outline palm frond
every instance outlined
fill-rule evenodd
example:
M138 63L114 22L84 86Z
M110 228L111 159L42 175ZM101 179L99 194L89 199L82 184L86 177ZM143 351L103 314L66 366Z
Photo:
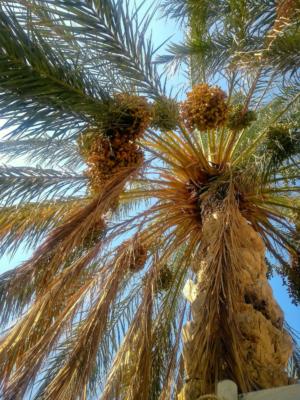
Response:
M50 230L64 219L65 215L70 213L70 210L82 207L85 201L83 200L71 199L69 197L67 201L48 202L38 203L30 203L25 205L4 207L0 208L0 219L1 223L0 236L0 253L14 253L22 242L26 250L35 247L45 235Z
M36 3L32 1L16 1L5 0L5 4L11 9L19 22L28 32L37 29L40 35L50 46L54 52L62 53L68 55L68 60L76 60L78 65L80 65L83 71L89 76L94 76L97 81L110 92L111 89L113 92L117 89L124 91L129 90L129 86L124 78L117 74L117 69L109 61L102 58L91 48L81 46L73 35L65 27L66 24L63 16L59 17L54 14L50 4L49 8L44 2L43 7L38 7Z
M110 180L104 187L104 192L99 195L96 199L90 201L81 208L71 209L64 217L60 224L51 231L44 241L36 250L30 259L20 267L2 275L1 295L3 295L2 310L8 310L12 307L19 314L24 308L36 293L44 290L55 275L60 272L68 264L67 261L76 250L84 248L85 245L94 244L90 237L96 234L96 240L101 240L105 232L105 227L104 215L110 208L112 203L128 178L128 170Z
M12 399L24 395L28 387L38 372L45 358L53 346L59 338L66 323L76 315L76 311L84 299L88 292L97 282L97 278L93 275L84 281L78 279L79 275L82 271L95 255L95 249L92 250L76 262L74 266L70 266L72 273L66 269L62 276L55 279L46 294L38 299L29 310L25 319L20 321L7 335L2 341L0 345L0 352L2 360L6 366L1 374L2 382L4 385L7 378L14 370L14 363L18 361L23 367L19 368L17 373L13 373L10 386L4 389L5 397ZM11 354L10 361L10 368L5 362L5 356L7 351ZM16 341L14 338L19 336L21 332L27 333L23 336L23 341ZM41 324L44 324L44 328L47 334L45 337L40 329ZM27 363L31 360L32 369L29 372L26 367ZM72 290L66 298L63 293L65 289ZM24 347L24 353L20 352L21 358L19 358L18 348ZM55 301L58 299L61 301L56 304ZM75 286L67 284L73 282ZM24 341L25 336L29 339ZM56 317L53 322L52 317ZM54 299L51 295L55 295ZM37 312L39 316L37 319Z
M67 110L84 117L85 113L95 116L101 99L107 99L107 92L94 80L83 74L76 62L72 67L72 61L67 59L61 52L57 55L36 31L32 31L32 35L24 30L17 20L14 14L7 9L2 8L0 13L1 47L1 71L2 69L1 89L9 91L16 90L16 82L18 86L17 94L22 98L34 99L38 102L49 104L64 110ZM15 84L9 84L12 80ZM36 84L32 85L34 79ZM28 81L30 76L32 81ZM30 86L31 90L27 91ZM22 87L23 79L24 83Z
M67 37L71 36L80 46L90 50L99 61L103 56L108 63L108 69L112 66L139 91L153 97L161 96L164 92L164 87L161 83L161 77L152 61L155 50L150 38L146 39L145 35L152 17L146 16L139 21L137 17L137 10L132 9L127 1L107 0L101 3L93 0L85 4L74 1L67 3L58 0L46 2L37 2L26 1L25 4L35 12L45 13L53 19L48 24L52 29L52 33L55 33L53 29L58 30Z
M295 22L291 23L284 29L282 33L277 36L270 47L266 50L265 55L263 51L263 56L266 56L268 64L271 64L272 66L285 74L293 75L297 73L299 74L299 66L300 62L299 57L299 47L300 31L300 27L299 20ZM293 10L300 15L300 6L299 9Z
M2 204L11 205L17 202L28 201L39 201L41 198L46 199L57 199L62 197L67 194L70 196L80 193L84 194L84 190L86 185L86 177L81 174L77 174L65 171L65 172L51 169L47 169L28 167L18 167L2 166L0 169L0 177L1 199Z
M72 170L82 167L83 162L78 152L77 145L73 140L67 139L54 139L48 136L35 139L19 140L4 140L0 141L0 153L8 163L15 160L20 157L25 161L28 162L46 166L58 165L62 168L72 169Z
M86 388L96 364L97 351L102 341L109 322L110 308L115 301L119 290L119 287L126 278L126 268L127 248L122 244L111 264L109 274L99 294L96 298L86 318L78 324L77 328L65 346L63 363L55 371L55 375L52 370L51 377L47 377L48 384L44 385L37 398L50 399L54 397L59 397L66 393L69 399L76 397L82 392L82 388Z

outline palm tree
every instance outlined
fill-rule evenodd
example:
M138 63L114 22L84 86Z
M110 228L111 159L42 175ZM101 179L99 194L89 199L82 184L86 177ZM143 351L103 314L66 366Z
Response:
M194 400L215 392L215 383L226 378L234 380L242 392L292 383L298 372L299 354L280 308L274 299L267 278L274 270L284 277L293 301L300 302L299 223L300 210L299 63L299 1L163 0L159 10L164 16L180 23L185 33L184 43L169 43L168 54L159 56L146 32L151 20L149 10L144 16L128 2L120 0L3 0L0 5L0 107L3 127L9 131L0 143L1 154L10 159L22 155L29 165L25 167L2 166L0 170L1 203L0 216L1 252L14 253L19 246L34 250L32 256L20 266L0 275L0 310L3 329L0 345L0 389L5 400L32 398L52 400L99 399L169 399ZM167 93L166 78L173 67L183 70L189 77L189 86L179 100Z

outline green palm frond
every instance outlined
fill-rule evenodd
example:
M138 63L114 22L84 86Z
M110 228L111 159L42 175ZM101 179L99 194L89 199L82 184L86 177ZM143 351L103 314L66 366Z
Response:
M38 201L42 197L45 199L57 199L67 195L70 196L81 192L84 196L86 184L86 178L83 174L78 174L65 171L59 171L52 169L47 169L28 167L18 167L2 166L0 169L0 177L1 201L8 205L23 201Z
M276 72L278 77L283 73L286 80L299 73L299 55L298 46L299 24L298 17L300 8L296 1L290 7L294 8L292 22L284 21L284 26L280 25L281 32L277 33L276 29L278 4L274 1L240 1L230 0L223 2L216 1L210 2L197 2L186 0L179 0L171 1L167 0L163 3L162 8L167 16L183 20L189 28L185 43L179 44L175 43L170 45L168 49L168 55L158 57L158 62L178 65L183 62L189 64L189 71L194 82L209 80L228 68L238 68L241 62L250 68L257 68L263 66L270 67ZM273 35L273 26L276 31Z
M65 110L78 115L83 118L87 115L95 116L101 99L108 98L105 90L99 86L97 82L90 79L82 73L76 64L72 65L70 60L67 64L65 56L61 53L58 54L53 52L51 47L43 40L37 32L33 32L33 38L29 37L17 20L13 13L7 15L2 8L0 15L0 22L1 40L0 44L1 52L1 79L0 83L2 90L9 91L13 90L22 99L35 99L37 103L45 104L49 104L64 111ZM16 91L16 84L19 89Z
M54 108L49 105L47 106L41 106L32 100L28 100L17 97L13 93L3 92L0 95L0 104L2 115L4 122L1 126L1 128L6 134L14 139L32 138L36 139L40 136L44 136L45 132L54 136L59 136L76 135L82 131L87 126L87 122L82 121L73 115Z
M300 25L299 20L286 28L273 42L270 48L266 50L266 55L268 62L272 64L276 68L284 73L288 73L292 75L299 74L299 66L300 62L299 57L300 44L299 46L300 36ZM300 16L300 7L298 12Z
M206 0L199 2L196 0L163 0L161 4L160 9L163 17L172 18L182 23L187 24L190 18L194 18L195 24L197 20L198 27L203 30L208 26L215 17L218 12L223 11L224 13L225 3L221 1L214 1L210 2Z
M74 169L82 167L83 162L79 154L77 145L74 140L66 139L54 139L48 136L36 139L10 140L4 140L0 141L0 153L5 159L8 164L20 157L24 160L24 161L39 165L50 166L55 164L60 166L62 168L75 170Z
M124 77L120 75L116 66L104 59L92 48L82 44L77 41L76 36L69 32L65 22L64 17L60 17L54 14L52 8L43 3L40 7L31 3L26 1L18 2L6 0L5 3L10 7L20 24L29 32L33 29L38 29L38 32L45 42L49 44L53 51L58 53L67 55L67 60L76 60L77 65L89 76L94 77L95 81L99 82L104 89L105 87L108 93L114 92L118 90L123 92L132 90L132 85Z
M53 2L26 2L34 13L51 16L50 25L52 26L51 35L55 34L55 30L59 31L62 38L74 40L79 48L85 47L86 51L93 55L100 64L103 57L107 65L107 70L115 69L124 78L128 80L130 85L142 93L155 97L164 94L165 89L160 75L152 61L155 50L150 38L146 39L145 34L152 18L147 15L139 21L137 17L137 11L126 1L107 0L102 2L92 0L86 3L72 1L67 3L57 0ZM43 21L41 25L43 30L47 22ZM129 19L131 23L129 27L128 23Z

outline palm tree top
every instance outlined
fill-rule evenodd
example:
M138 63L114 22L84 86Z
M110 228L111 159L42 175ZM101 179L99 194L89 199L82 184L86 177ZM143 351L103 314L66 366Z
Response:
M254 299L243 295L241 255L252 239L256 252L263 255L260 279L276 270L285 278L293 302L300 303L299 222L300 209L299 162L300 145L299 126L299 20L300 6L298 0L270 1L225 1L163 0L158 9L142 11L126 0L4 0L0 6L0 115L6 135L0 142L0 152L9 163L0 167L1 208L0 213L0 254L13 253L24 244L33 253L26 262L0 276L0 317L4 327L0 347L0 389L7 400L26 397L33 387L33 399L176 399L190 400L182 382L189 377L188 351L180 333L189 318L206 326L197 347L202 357L204 383L199 384L201 393L208 393L217 378L228 377L236 381L241 391L264 387L263 377L249 375L245 358L237 349L243 333L238 318L240 301L253 306ZM168 43L166 56L156 49L148 32L152 16L158 13L169 23L179 23L185 35L182 43ZM287 347L280 365L286 365L291 349L277 305L272 303L274 314L265 316ZM195 276L206 300L200 317L182 294L193 297L187 287ZM168 85L170 70L181 71L188 77L185 89L174 97ZM295 347L290 375L298 373L299 355ZM28 165L20 167L10 165L20 154ZM250 237L242 239L240 229ZM278 382L289 378L282 373Z

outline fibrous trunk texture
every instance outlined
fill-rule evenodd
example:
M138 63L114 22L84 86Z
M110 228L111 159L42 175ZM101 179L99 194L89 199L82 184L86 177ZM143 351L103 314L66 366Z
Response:
M272 295L272 290L266 278L265 247L260 236L237 210L232 214L221 212L212 213L204 220L203 233L203 241L201 249L201 261L196 268L197 282L188 281L184 291L185 297L191 302L192 320L187 323L183 330L184 349L183 353L186 378L183 388L178 398L182 400L196 400L202 395L215 392L215 384L222 379L233 379L241 392L289 384L285 369L292 352L292 340L283 327L283 314Z

